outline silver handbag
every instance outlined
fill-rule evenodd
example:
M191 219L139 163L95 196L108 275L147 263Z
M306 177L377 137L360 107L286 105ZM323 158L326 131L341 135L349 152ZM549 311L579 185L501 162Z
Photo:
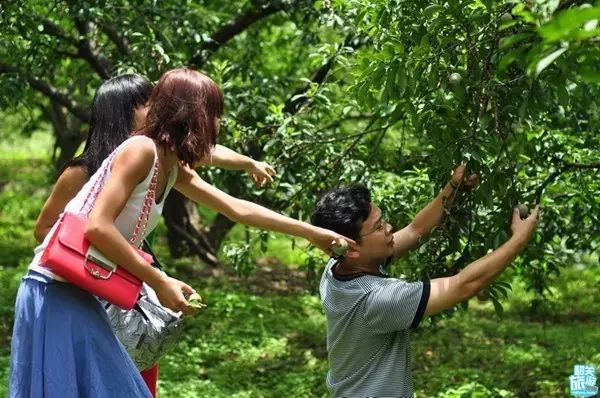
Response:
M146 370L155 365L162 356L176 345L183 330L182 313L176 313L161 305L155 292L151 287L144 283L137 303L132 310L124 310L109 303L104 303L109 318L110 324L115 334L124 346L139 370ZM153 256L155 260L154 265L161 269L160 264L152 252L148 250Z

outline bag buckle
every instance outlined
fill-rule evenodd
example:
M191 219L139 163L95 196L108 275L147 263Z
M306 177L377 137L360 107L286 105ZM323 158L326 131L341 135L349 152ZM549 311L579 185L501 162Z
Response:
M116 269L116 265L94 248L90 246L90 248L88 251L84 260L84 267L94 278L99 279L106 280L110 278ZM108 272L107 275L100 271L102 269Z

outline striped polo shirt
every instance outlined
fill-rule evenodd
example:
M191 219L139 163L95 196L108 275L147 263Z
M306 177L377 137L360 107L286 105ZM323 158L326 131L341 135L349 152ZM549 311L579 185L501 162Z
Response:
M334 273L338 261L332 258L325 267L320 284L320 294L327 320L327 347L330 370L327 375L327 386L334 397L414 397L410 367L409 340L409 329L417 327L422 319L429 298L430 288L429 281L419 282L410 282L400 279L392 278L380 273L362 273L341 276Z

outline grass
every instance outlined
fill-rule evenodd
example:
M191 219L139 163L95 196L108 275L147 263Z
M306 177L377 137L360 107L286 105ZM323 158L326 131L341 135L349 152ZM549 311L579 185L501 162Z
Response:
M278 237L269 242L265 255L257 249L253 254L267 256L258 260L263 266L248 278L237 277L230 272L219 278L193 271L199 266L194 259L170 260L164 242L164 226L160 226L157 250L174 274L189 282L199 290L208 306L202 314L187 321L185 334L177 348L161 361L159 391L160 397L316 397L327 396L324 380L327 367L325 340L325 320L318 297L314 295L300 268L307 255L301 248L292 249L289 239ZM561 276L552 281L553 296L541 303L517 281L513 281L513 292L505 304L505 316L499 319L490 303L471 300L468 311L424 324L413 336L412 361L416 397L456 398L471 397L568 397L568 378L575 364L587 363L600 365L600 324L600 274L596 265L587 268L567 267ZM40 135L16 146L0 142L0 251L0 393L5 395L8 372L10 336L16 289L30 259L34 242L32 231L36 216L48 193L51 182L47 153L50 143ZM237 227L230 237L231 242L245 237L244 227Z

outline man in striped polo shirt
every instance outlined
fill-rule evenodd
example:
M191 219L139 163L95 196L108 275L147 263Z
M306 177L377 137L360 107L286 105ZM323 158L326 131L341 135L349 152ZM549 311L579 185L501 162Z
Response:
M512 220L512 237L496 250L470 264L455 276L416 282L409 282L384 275L380 269L388 264L392 257L402 256L418 246L442 220L445 206L450 205L457 189L476 186L477 182L476 174L464 179L465 167L461 165L455 169L450 181L435 199L422 209L407 227L394 232L377 205L371 201L369 190L362 186L339 187L325 194L318 203L312 218L313 224L330 229L356 241L356 246L348 249L344 256L331 259L325 268L320 285L321 298L327 319L327 347L330 367L327 377L327 385L334 397L413 397L413 391L409 352L409 329L417 327L424 316L436 314L472 297L494 280L523 249L534 234L539 214L537 207L528 218L522 220L516 208Z

